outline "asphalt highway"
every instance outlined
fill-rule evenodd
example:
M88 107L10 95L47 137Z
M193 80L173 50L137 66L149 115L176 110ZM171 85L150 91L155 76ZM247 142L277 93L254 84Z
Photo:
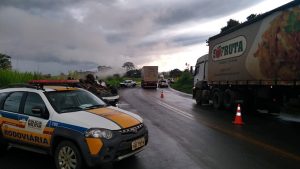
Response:
M163 89L164 94L164 98L160 97L162 89L152 90L144 90L140 88L130 88L119 91L121 97L119 107L133 112L142 116L149 130L149 142L146 149L133 157L114 163L106 164L94 168L109 169L218 169L300 169L300 123L282 120L276 115L265 114L254 112L244 112L242 107L242 116L244 125L240 126L232 124L235 115L235 111L229 112L222 110L215 110L209 106L200 107L196 105L194 100L190 96L176 92L170 89ZM10 149L5 155L0 157L0 169L41 169L39 168L51 169L55 168L51 157L21 150L15 149Z

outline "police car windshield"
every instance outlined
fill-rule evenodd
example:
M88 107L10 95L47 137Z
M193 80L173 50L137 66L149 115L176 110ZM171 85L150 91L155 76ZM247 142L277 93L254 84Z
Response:
M88 92L80 90L71 90L69 91L56 91L46 92L45 94L53 107L58 113L67 113L79 111L96 108L103 107L107 105L100 99L94 95Z

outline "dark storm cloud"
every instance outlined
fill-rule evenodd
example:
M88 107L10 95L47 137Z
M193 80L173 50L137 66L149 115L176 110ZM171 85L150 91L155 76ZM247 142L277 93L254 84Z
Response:
M10 6L27 10L35 9L48 10L52 10L56 9L58 10L64 8L64 7L76 4L80 2L84 2L93 1L91 0L1 0L0 3L0 7ZM97 4L98 3L105 5L110 5L114 4L118 2L118 0L97 0Z
M177 46L189 46L201 43L204 43L207 39L207 35L200 35L196 34L194 35L183 35L176 37L172 39L172 43L173 43Z
M3 7L7 6L19 8L27 10L35 9L50 10L63 8L68 5L76 3L83 0L1 0L0 2L0 6Z
M178 47L190 46L195 44L204 43L209 36L209 32L201 34L168 34L168 31L186 27L192 23L198 23L205 20L209 21L221 16L238 11L257 3L260 0L221 0L167 0L163 1L159 0L144 0L140 1L120 0L6 0L0 0L0 53L5 53L19 60L28 60L34 62L45 63L49 62L64 65L79 65L79 63L114 66L122 65L127 58L140 62L134 64L142 64L156 58L148 56L154 53L157 55ZM163 37L160 32L164 32Z
M163 25L171 25L189 21L206 20L212 19L217 17L224 16L231 14L244 8L245 7L250 6L256 4L262 0L238 0L240 1L234 0L191 0L187 1L183 1L177 5L164 7L161 17L160 15L156 20L157 23Z
M135 47L139 48L144 49L154 48L162 43L166 44L171 47L175 47L190 46L197 44L205 43L207 39L207 35L199 34L181 34L183 35L179 35L169 38L167 38L157 39L145 42L140 43Z
M65 63L75 61L79 62L82 61L99 62L98 60L101 53L109 55L110 50L103 50L108 48L107 44L104 40L102 33L90 31L88 27L71 20L66 20L63 22L57 22L40 16L36 16L16 8L9 7L0 11L0 51L8 54L14 57L18 57L24 60L35 60L40 62L45 61Z
M131 36L129 32L123 32L119 31L121 32L111 33L107 33L105 36L105 37L107 41L108 42L112 44L120 43L125 42L126 42L127 39Z

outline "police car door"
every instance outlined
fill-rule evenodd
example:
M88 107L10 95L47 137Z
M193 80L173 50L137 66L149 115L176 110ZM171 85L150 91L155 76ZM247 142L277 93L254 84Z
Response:
M23 120L21 115L19 121L23 121L26 124L24 129L23 136L23 141L36 145L44 147L49 147L50 145L51 133L46 126L48 122L49 118L49 113L45 104L43 100L39 94L37 93L27 92L24 101L23 114Z
M5 98L3 102L3 105L0 105L1 106L0 117L1 125L0 123L1 130L3 137L9 140L18 141L23 141L21 140L21 136L20 129L25 128L25 123L21 121L19 121L21 106L21 101L23 100L24 96L24 92L18 91L16 92L9 92L5 94Z

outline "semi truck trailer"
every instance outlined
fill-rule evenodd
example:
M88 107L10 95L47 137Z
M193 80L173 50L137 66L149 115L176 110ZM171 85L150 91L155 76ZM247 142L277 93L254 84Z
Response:
M141 87L144 88L155 88L155 89L157 88L158 74L158 66L144 66L142 67L141 76L142 80L141 81Z
M209 49L208 53L197 60L194 75L194 80L193 97L198 105L207 104L212 104L214 108L219 109L223 108L230 109L234 107L239 102L247 108L251 108L268 110L268 112L279 113L282 107L291 100L300 98L300 1L293 1L287 4L266 13L260 15L253 19L243 23L224 32L209 38L208 43Z

